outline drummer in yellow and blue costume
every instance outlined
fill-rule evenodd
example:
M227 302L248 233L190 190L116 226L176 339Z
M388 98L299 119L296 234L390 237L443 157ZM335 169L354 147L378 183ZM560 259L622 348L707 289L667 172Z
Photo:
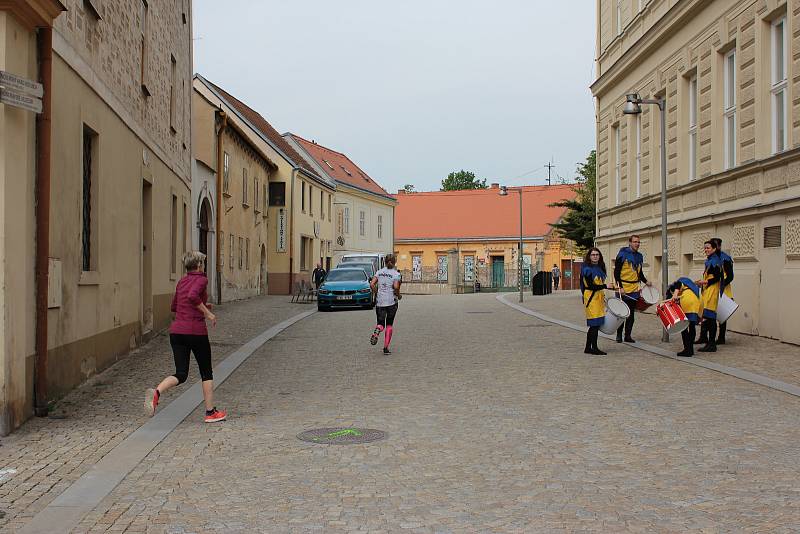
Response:
M720 285L720 289L728 298L733 299L732 283L734 278L733 260L729 255L722 250L722 240L719 238L712 238L711 241L714 242L717 248L717 253L722 263L722 268L723 278ZM719 333L716 342L717 345L724 345L726 341L727 322L721 322L719 325Z
M629 245L620 249L615 259L614 272L614 280L622 289L622 299L629 309L629 314L624 324L620 326L617 332L616 342L620 344L623 340L623 327L624 329L624 342L634 343L631 334L635 319L635 308L640 296L640 283L651 285L647 280L643 272L643 256L639 251L641 242L639 235L632 235L629 239Z
M722 258L716 253L718 249L714 241L710 240L704 243L704 251L707 257L702 281L698 281L698 285L702 286L701 298L703 309L702 315L703 319L700 340L706 339L706 343L703 348L699 349L699 352L716 352L717 317L716 313L720 294L720 287L723 277Z
M604 283L607 277L605 265L602 254L599 249L593 247L587 253L584 259L580 280L580 288L588 327L585 350L585 354L604 355L608 353L599 350L597 344L600 327L604 321L606 312L605 297L604 289L614 289L613 285Z
M675 297L690 323L688 328L681 332L684 350L677 353L677 356L686 357L690 357L694 355L693 346L694 339L696 332L695 327L700 321L700 316L702 312L701 293L700 289L695 282L685 277L681 277L677 281L670 285L666 294L667 299Z

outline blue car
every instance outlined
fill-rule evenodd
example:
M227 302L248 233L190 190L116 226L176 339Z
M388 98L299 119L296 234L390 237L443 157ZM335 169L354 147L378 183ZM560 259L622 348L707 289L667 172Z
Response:
M372 292L367 274L362 268L338 268L330 271L318 291L318 311L328 310L334 307L362 307L368 310L374 306Z

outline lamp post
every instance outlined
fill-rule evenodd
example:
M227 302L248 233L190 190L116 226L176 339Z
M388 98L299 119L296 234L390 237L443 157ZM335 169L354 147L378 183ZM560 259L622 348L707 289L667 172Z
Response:
M522 213L523 215L522 204L522 194L523 190L522 187L516 187L510 188L506 186L501 186L499 194L502 196L507 196L509 189L517 191L519 194L519 215L520 223L519 227L520 229L518 257L518 275L519 297L519 302L523 303L523 226Z
M666 178L667 174L666 169L666 102L665 98L653 99L642 99L638 93L626 94L626 102L623 109L623 114L630 115L638 115L642 113L641 104L646 104L657 105L660 111L661 119L661 145L660 149L661 157L661 214L662 260L662 295L666 295L668 287L668 264L669 260L668 249L667 224L667 182ZM662 341L669 342L669 335L665 329L662 335Z

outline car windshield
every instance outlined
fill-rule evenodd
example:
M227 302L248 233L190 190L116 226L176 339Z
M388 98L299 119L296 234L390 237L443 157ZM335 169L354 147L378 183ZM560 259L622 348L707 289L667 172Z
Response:
M370 263L348 263L347 268L352 269L362 269L369 275L374 274L374 266Z
M362 269L333 269L328 275L325 280L326 282L359 281L367 281L367 274Z

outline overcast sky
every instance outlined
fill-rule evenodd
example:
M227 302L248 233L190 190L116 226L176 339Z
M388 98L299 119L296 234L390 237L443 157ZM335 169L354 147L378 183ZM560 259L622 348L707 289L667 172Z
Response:
M595 2L587 0L401 0L194 0L194 66L197 71L261 113L280 133L290 131L345 153L391 193L409 182L419 190L438 190L441 181L451 170L473 170L480 178L513 185L546 183L548 161L554 160L553 174L572 179L577 162L583 161L595 142L594 109L588 85L592 82L595 38Z

